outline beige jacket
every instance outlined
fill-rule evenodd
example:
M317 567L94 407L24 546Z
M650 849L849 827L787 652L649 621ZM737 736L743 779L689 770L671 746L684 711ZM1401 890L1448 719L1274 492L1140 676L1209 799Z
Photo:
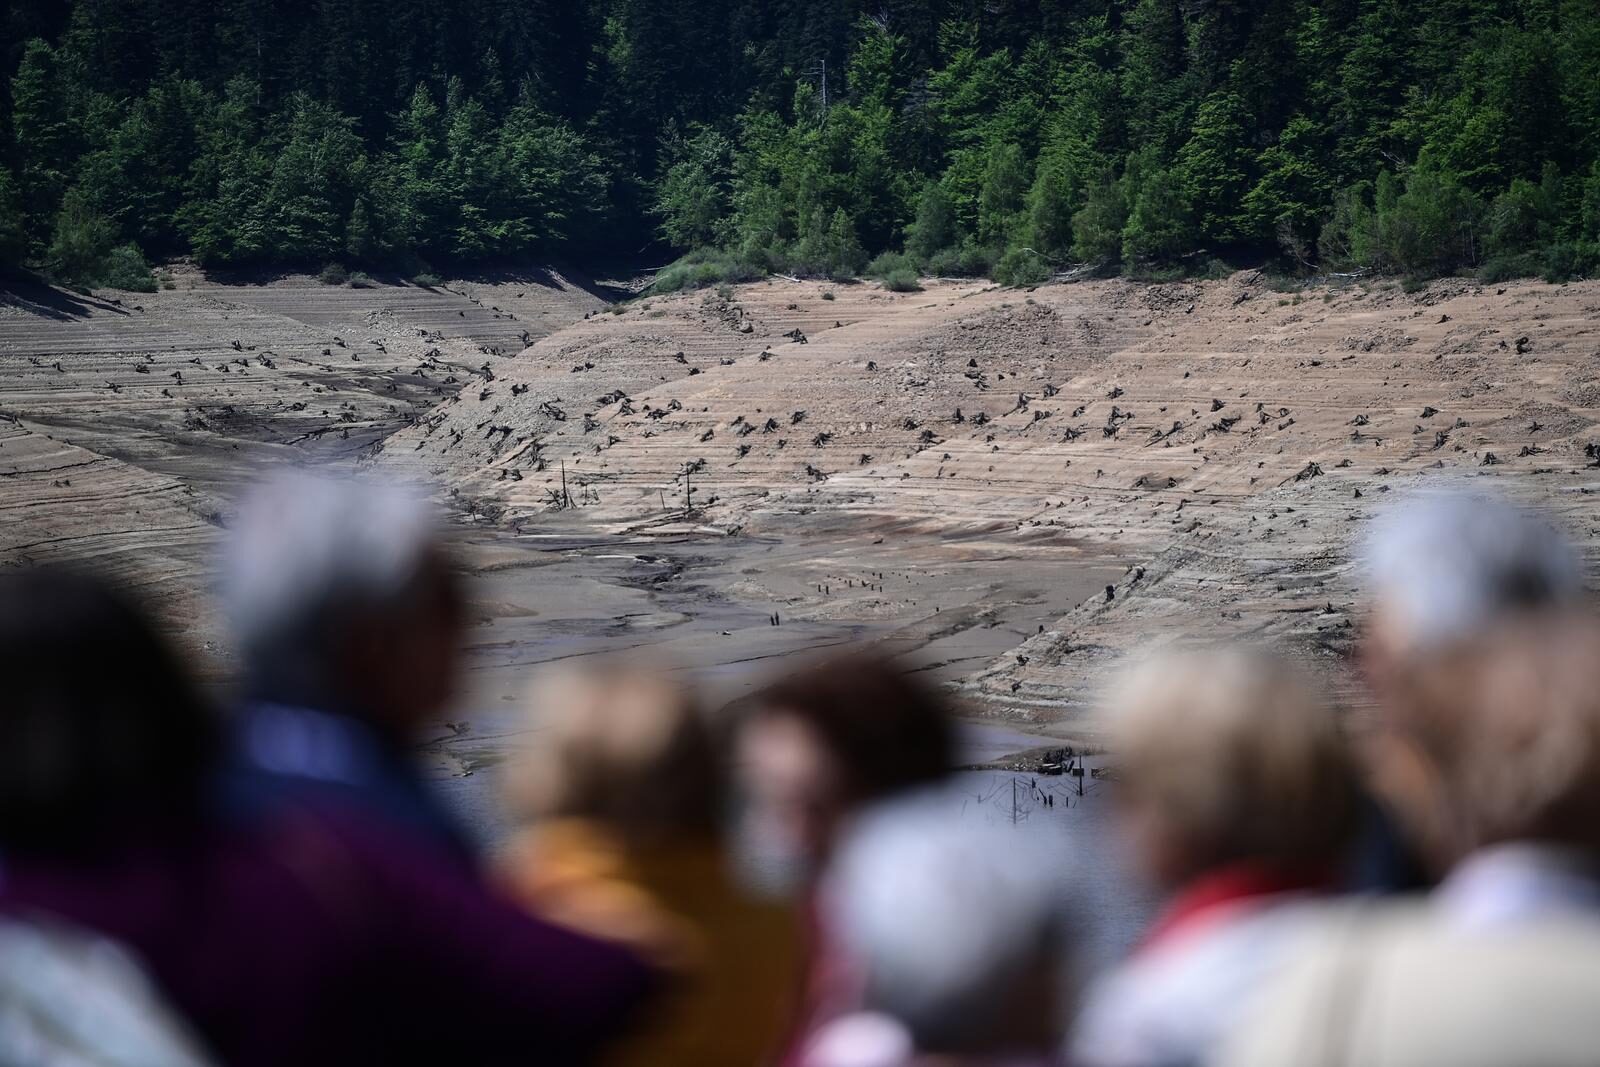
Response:
M1452 921L1436 905L1419 903L1348 905L1334 908L1306 946L1306 952L1226 1043L1215 1067L1593 1067L1600 1064L1600 917L1556 915L1490 929L1470 929Z

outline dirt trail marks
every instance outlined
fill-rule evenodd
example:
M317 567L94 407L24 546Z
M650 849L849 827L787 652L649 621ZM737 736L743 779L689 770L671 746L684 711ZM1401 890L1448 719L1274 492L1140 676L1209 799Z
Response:
M1009 560L1046 582L1053 562L1114 555L1129 568L1110 597L1095 595L968 679L968 692L994 711L1035 722L1073 718L1092 694L1102 665L1151 634L1178 628L1285 638L1316 655L1346 652L1358 620L1349 539L1387 494L1430 479L1490 477L1495 486L1554 510L1584 537L1594 516L1585 448L1600 435L1598 285L1512 284L1504 294L1455 281L1410 296L1386 286L1277 294L1248 272L1221 283L1149 287L1117 281L1042 288L1030 294L951 282L903 296L874 287L774 282L642 302L542 339L502 366L488 395L469 390L389 440L376 462L410 467L450 482L513 525L534 519L559 499L561 468L585 519L612 530L682 529L687 483L696 523L779 537L847 529L865 546L893 526ZM748 589L782 599L786 618L844 612L836 596L778 576L752 576Z
M105 300L22 292L0 302L0 411L16 419L0 425L0 507L9 518L0 558L108 558L182 611L197 594L227 472L248 455L340 457L438 480L463 510L532 538L554 525L594 539L690 545L728 533L714 566L672 570L649 589L677 589L674 611L703 603L718 640L747 622L761 631L739 655L762 656L801 633L886 635L925 652L985 710L1069 731L1115 655L1173 629L1283 637L1312 655L1333 658L1350 648L1359 606L1348 556L1354 531L1393 492L1439 478L1477 479L1552 510L1586 543L1593 540L1600 431L1600 284L1479 286L1451 280L1410 296L1385 285L1278 294L1249 272L1222 282L1145 287L1115 280L1010 292L977 282L942 282L908 295L875 286L774 282L646 300L605 311L597 295L554 277L342 290L295 278L260 286L220 286L185 275L175 291Z
M487 284L459 284L460 292L395 285L366 290L326 287L301 277L263 285L218 285L180 270L177 289L151 294L103 294L86 298L33 286L0 293L0 462L1 561L88 558L137 584L212 641L213 620L199 610L215 519L225 508L222 496L249 461L266 458L353 458L472 382L485 380L505 352L601 306L601 300L553 275Z

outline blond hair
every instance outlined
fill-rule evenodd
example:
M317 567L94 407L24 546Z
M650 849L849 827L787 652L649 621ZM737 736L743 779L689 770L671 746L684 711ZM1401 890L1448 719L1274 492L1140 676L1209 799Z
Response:
M604 822L625 838L713 832L721 819L722 777L714 736L691 691L659 671L612 663L588 669L552 671L534 684L529 707L536 726L534 744L508 767L507 790L513 813L524 819L583 818Z
M1309 680L1280 656L1248 648L1212 648L1162 652L1131 669L1104 713L1110 746L1124 787L1158 820L1165 835L1181 845L1194 868L1247 859L1288 865L1322 863L1333 859L1346 842L1353 823L1356 789L1352 761L1336 715Z
M1422 751L1437 777L1445 810L1439 813L1457 836L1453 844L1462 851L1500 841L1541 838L1592 846L1600 843L1594 817L1600 810L1600 622L1574 613L1555 613L1511 621L1426 658L1400 680L1388 709L1390 724Z

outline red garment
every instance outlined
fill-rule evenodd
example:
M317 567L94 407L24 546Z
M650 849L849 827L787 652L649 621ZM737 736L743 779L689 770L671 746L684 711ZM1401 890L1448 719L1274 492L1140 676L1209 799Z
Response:
M802 1067L807 1049L814 1034L824 1025L863 1008L865 993L865 977L859 963L832 934L820 893L813 891L804 910L805 957L795 1024L783 1046L779 1060L780 1067Z
M1320 868L1287 869L1251 862L1242 862L1217 868L1193 879L1177 892L1143 936L1133 952L1136 956L1170 943L1243 909L1253 907L1278 894L1294 892L1324 892L1332 885L1332 871Z

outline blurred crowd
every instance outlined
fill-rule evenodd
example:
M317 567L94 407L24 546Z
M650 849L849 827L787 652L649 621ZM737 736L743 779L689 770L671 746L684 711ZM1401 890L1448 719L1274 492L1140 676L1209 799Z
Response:
M1111 770L1100 780L1120 861L1164 903L1117 964L1093 972L1079 950L1096 914L1057 882L1061 859L951 810L949 786L966 757L947 692L865 647L788 664L727 706L712 707L688 671L600 657L529 679L528 724L499 769L510 833L485 855L419 766L417 747L459 694L470 596L441 519L422 494L371 481L300 470L270 477L243 495L226 535L218 589L237 653L237 680L216 700L129 594L83 571L13 568L0 586L0 1065L553 1064L822 1067L1480 1065L1600 1064L1600 637L1574 547L1544 519L1499 499L1452 490L1414 496L1366 530L1359 554L1369 622L1353 661L1156 634L1101 698L1093 724Z

